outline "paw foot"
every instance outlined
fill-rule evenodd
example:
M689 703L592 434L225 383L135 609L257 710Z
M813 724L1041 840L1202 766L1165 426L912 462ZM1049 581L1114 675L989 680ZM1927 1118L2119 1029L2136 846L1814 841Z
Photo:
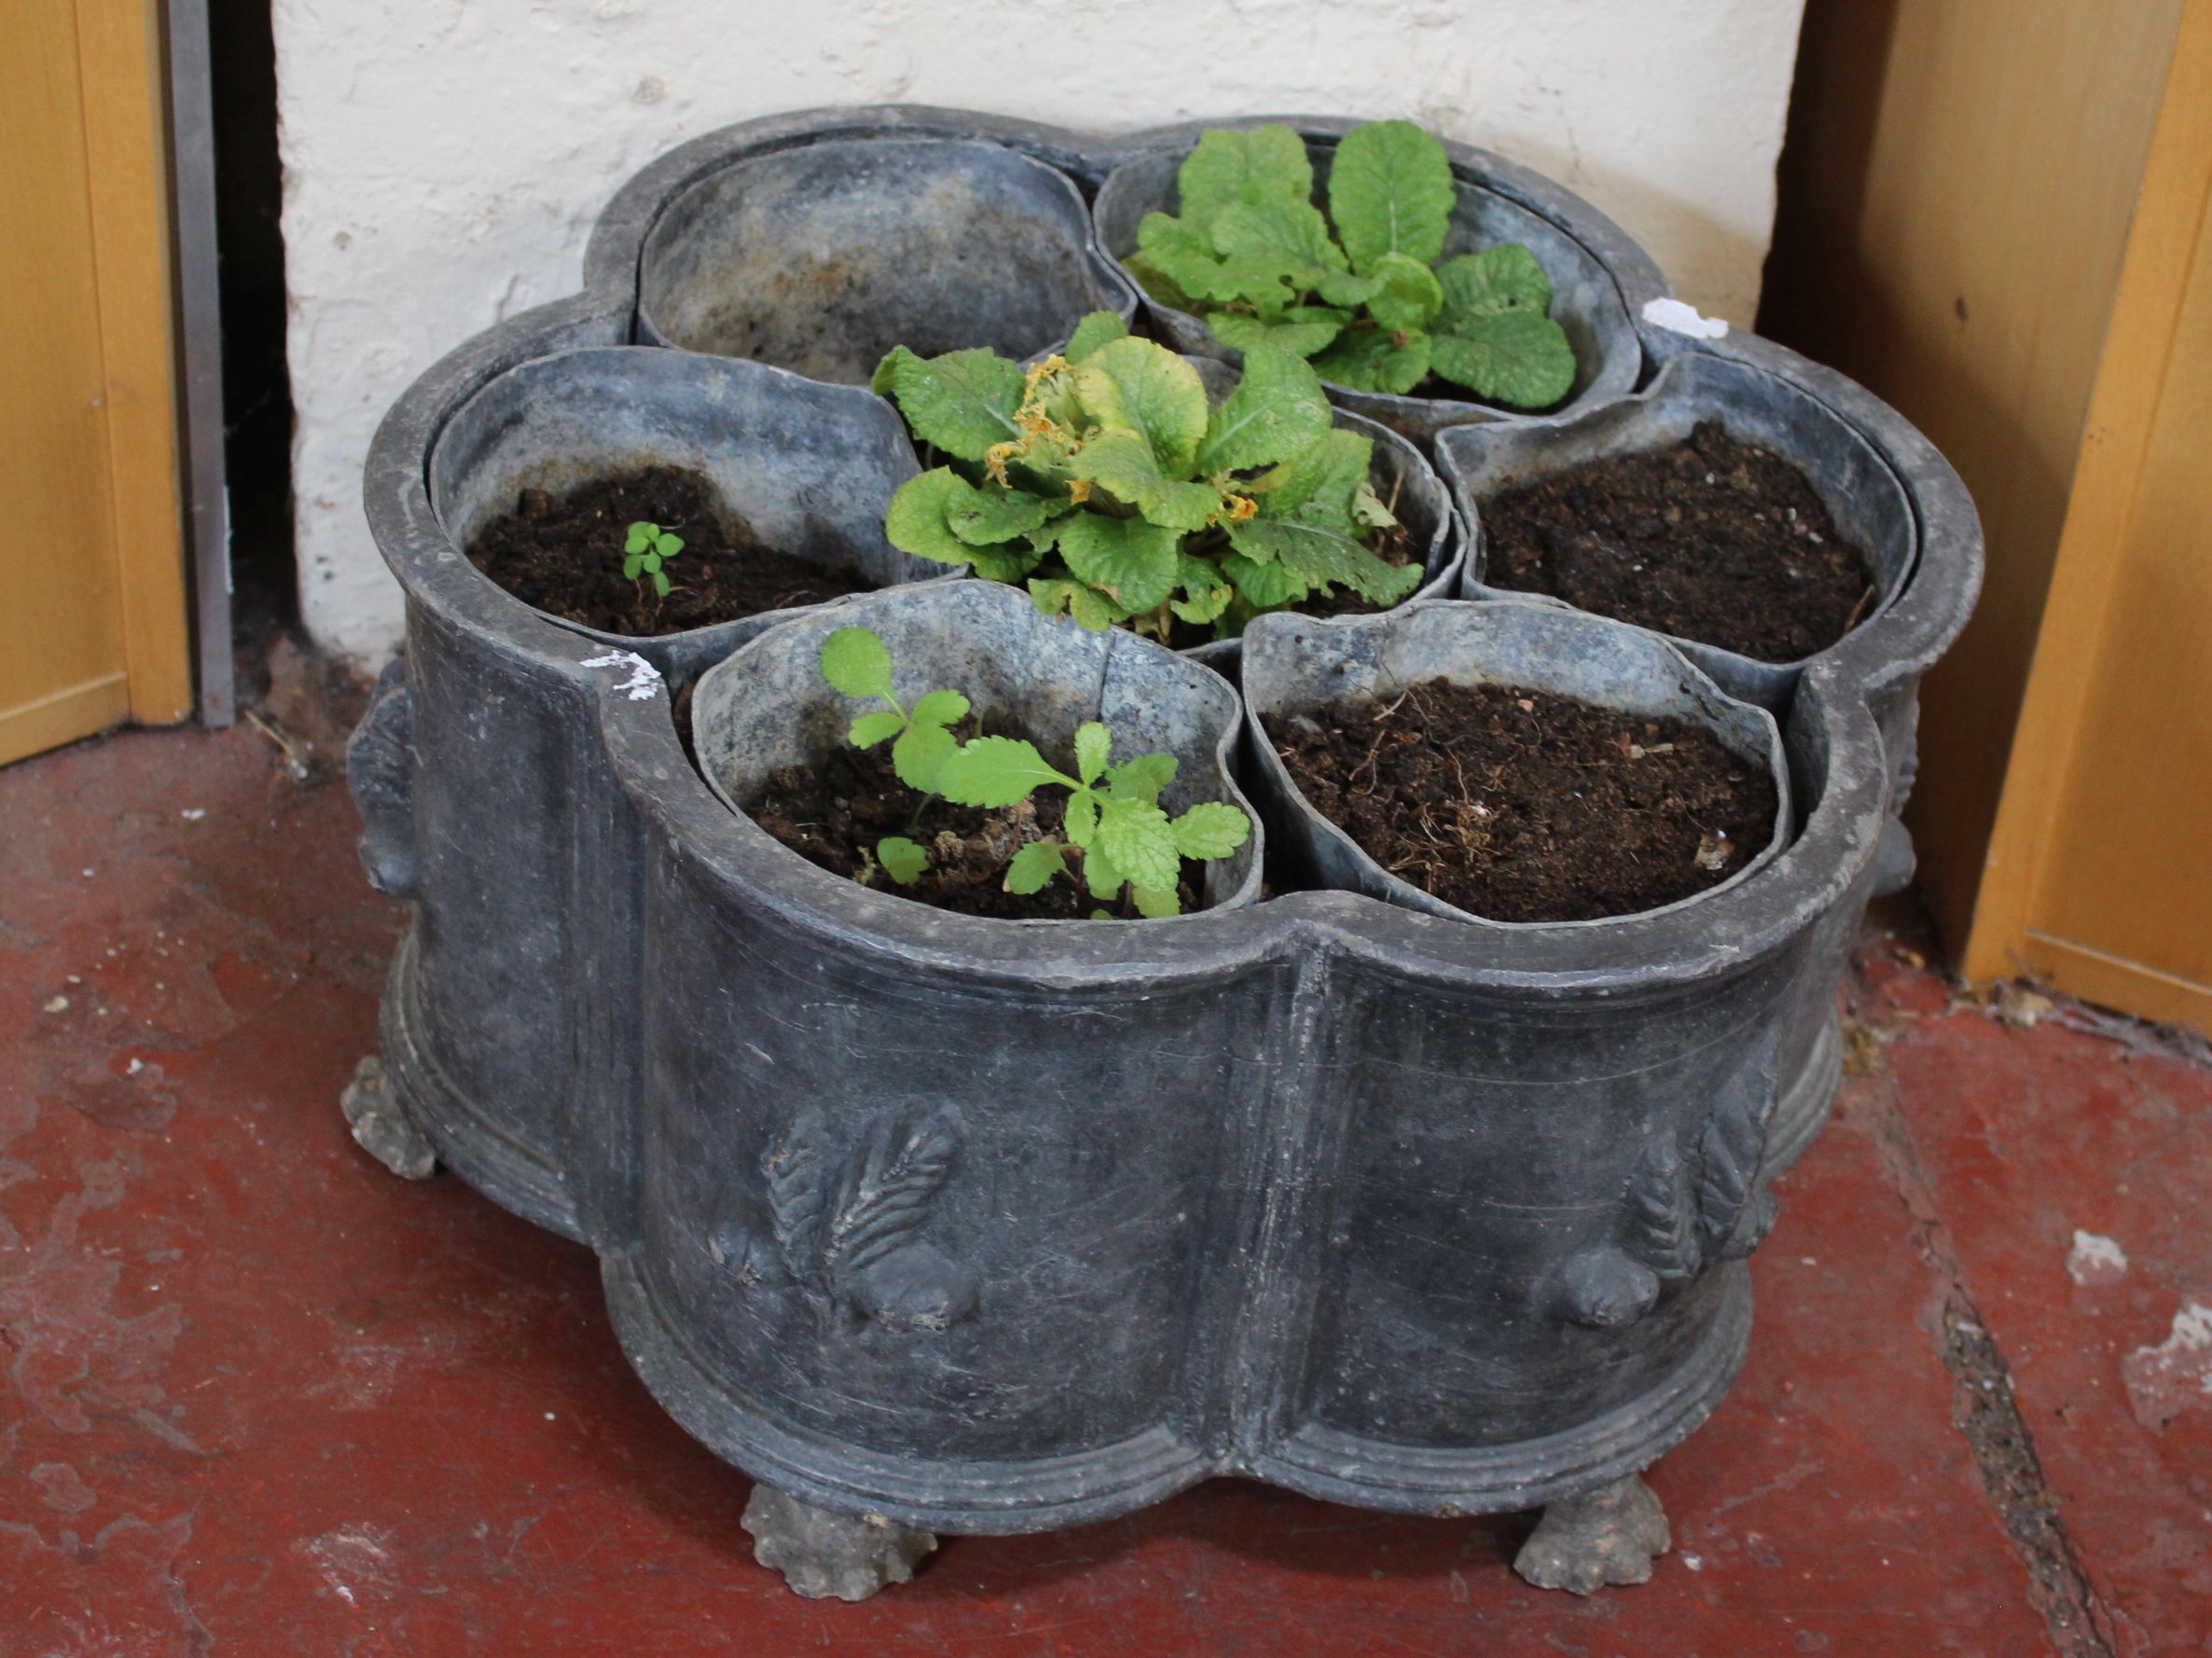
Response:
M436 1165L433 1147L400 1110L378 1056L363 1058L341 1096L340 1106L356 1142L392 1173L409 1180L425 1179L435 1172Z
M878 1516L855 1516L820 1509L764 1485L755 1484L740 1523L753 1538L755 1560L782 1573L788 1586L800 1596L860 1601L890 1585L911 1580L916 1564L937 1546L936 1537L928 1531L902 1527Z
M1670 1548L1669 1527L1655 1493L1638 1477L1633 1475L1591 1492L1550 1504L1514 1564L1518 1574L1530 1584L1588 1596L1602 1586L1642 1583L1652 1577L1652 1561Z

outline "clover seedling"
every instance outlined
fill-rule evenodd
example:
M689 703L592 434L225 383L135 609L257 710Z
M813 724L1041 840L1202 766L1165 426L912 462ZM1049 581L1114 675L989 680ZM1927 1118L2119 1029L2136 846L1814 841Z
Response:
M666 561L677 556L685 546L684 539L647 520L630 523L625 542L622 574L634 582L642 576L649 578L657 595L664 600L671 591L671 583L664 569Z
M1034 894L1076 862L1092 898L1108 903L1127 891L1138 913L1154 919L1177 915L1181 859L1209 861L1228 856L1248 840L1251 825L1243 809L1224 802L1201 802L1171 819L1157 802L1178 769L1174 755L1154 753L1111 765L1112 734L1102 723L1087 722L1074 733L1075 776L1047 764L1033 743L1020 739L987 735L958 742L949 729L970 712L970 699L955 690L928 691L907 711L895 698L889 649L872 630L850 626L832 632L821 651L823 677L845 695L883 700L891 708L862 714L849 726L848 740L864 749L892 738L893 769L908 787L963 806L990 810L1016 806L1048 784L1069 790L1063 819L1066 838L1030 840L1011 859L1002 880L1006 891ZM928 869L928 850L905 836L879 840L873 858L895 881L909 886Z
M1443 259L1457 194L1448 158L1439 141L1410 121L1362 124L1337 142L1330 168L1327 217L1312 203L1313 172L1304 142L1287 126L1208 131L1179 169L1179 214L1146 214L1128 269L1157 301L1201 316L1222 343L1242 351L1272 345L1308 359L1325 380L1360 390L1405 394L1432 374L1495 402L1524 408L1547 408L1571 390L1576 366L1572 346L1550 312L1550 278L1527 247L1510 242Z
M1098 631L1122 622L1166 641L1176 621L1233 638L1251 616L1347 587L1377 605L1396 604L1424 579L1418 563L1392 564L1368 547L1376 531L1397 522L1371 487L1372 440L1336 426L1316 370L1290 351L1254 346L1235 390L1213 407L1196 366L1160 345L1131 337L1119 317L1103 311L1084 318L1065 352L1028 368L986 350L963 350L926 360L899 346L882 361L872 384L896 400L911 430L950 461L902 485L887 510L886 536L902 550L1009 583L1025 582L1038 608Z

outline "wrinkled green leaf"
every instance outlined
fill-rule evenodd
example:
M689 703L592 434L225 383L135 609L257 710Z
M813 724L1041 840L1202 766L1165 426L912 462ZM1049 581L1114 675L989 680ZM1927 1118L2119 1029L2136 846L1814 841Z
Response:
M1169 919L1181 913L1180 899L1175 891L1162 891L1140 885L1132 885L1130 891L1132 900L1141 915L1148 919Z
M1176 886L1180 871L1180 859L1168 816L1158 806L1140 801L1111 796L1101 801L1096 843L1127 879L1140 885L1170 890Z
M1346 330L1331 347L1315 358L1313 366L1325 380L1358 390L1403 394L1415 389L1428 375L1431 366L1431 336L1409 333L1402 346L1393 333L1377 328Z
M1425 328L1443 304L1443 290L1428 266L1403 254L1393 252L1383 255L1373 267L1372 274L1378 280L1378 290L1369 301L1368 311L1384 330L1411 331Z
M1128 255L1122 262L1127 271L1154 300L1168 308L1188 312L1197 310L1200 302L1185 291L1148 255L1141 251Z
M1111 900L1118 895L1127 878L1096 839L1085 850L1083 872L1086 886L1092 897L1102 900ZM1101 911L1096 914L1094 919L1110 919Z
M993 549L975 549L971 564L975 573L987 579L1011 584L1019 583L1036 568L1043 559L1043 550L1030 546L1009 544Z
M1548 313L1553 289L1548 274L1526 245L1506 243L1443 261L1434 269L1444 297L1436 326L1438 332L1457 332L1459 320L1510 309L1527 309Z
M1365 124L1348 132L1336 146L1329 179L1330 216L1355 271L1368 272L1386 253L1397 251L1426 266L1440 256L1457 198L1447 157L1440 142L1410 121L1395 120Z
M947 755L938 769L934 791L954 803L988 809L1010 806L1029 797L1037 787L1050 782L1077 787L1076 782L1047 764L1033 744L1025 739L988 735L969 741Z
M1207 131L1178 170L1180 216L1203 232L1219 211L1225 205L1279 200L1306 202L1312 194L1312 170L1303 141L1286 125L1266 125L1244 131L1218 130Z
M1160 794L1173 781L1179 763L1174 755L1163 752L1132 757L1113 767L1108 779L1110 790L1115 797L1133 800L1145 804L1156 804Z
M1008 864L1002 884L1007 892L1025 895L1037 892L1064 869L1067 847L1062 843L1049 839L1026 843Z
M1302 521L1256 519L1229 528L1235 549L1259 564L1272 563L1306 583L1347 587L1377 604L1394 604L1421 584L1422 571L1418 565L1392 566L1338 531Z
M1099 347L1114 339L1128 337L1128 324L1117 312L1099 311L1086 314L1079 323L1072 334L1063 353L1071 363L1079 363Z
M892 546L916 556L941 562L957 564L974 562L976 550L958 536L950 527L949 515L957 505L980 492L948 467L937 467L906 481L894 493L887 510L884 533Z
M1347 271L1331 271L1321 279L1318 288L1319 295L1327 306L1354 310L1365 304L1379 290L1381 283L1376 276L1356 274Z
M1108 729L1102 723L1092 721L1079 726L1073 739L1077 775L1085 785L1095 783L1107 765L1111 750L1112 739Z
M1251 833L1251 822L1243 809L1224 802L1206 802L1192 806L1172 823L1174 845L1182 856L1203 862L1226 857L1246 842Z
M1144 281L1148 271L1165 279L1174 291L1172 296L1154 293L1179 309L1194 310L1198 302L1211 297L1224 281L1224 267L1203 232L1196 226L1158 212L1145 214L1139 226L1139 252L1127 263Z
M1312 586L1276 562L1263 563L1233 551L1222 559L1222 569L1254 612L1264 612L1300 602L1311 595Z
M895 736L906 728L907 722L905 716L896 711L879 711L862 715L853 720L848 730L847 740L853 747L866 749Z
M892 744L892 756L894 772L909 787L925 794L941 792L936 784L943 765L956 750L956 739L947 728L933 725L909 725Z
M1330 235L1328 224L1320 210L1305 200L1272 200L1260 202L1235 202L1224 205L1212 218L1210 233L1213 250L1226 261L1243 257L1254 261L1254 268L1279 269L1293 285L1302 290L1315 288L1330 271L1347 269L1346 255Z
M875 850L876 860L895 881L902 885L911 885L926 872L931 862L927 850L908 837L892 836L879 840Z
M1027 584L1035 607L1047 617L1066 614L1087 631L1103 631L1128 617L1130 613L1096 589L1080 581L1031 577Z
M915 725L953 725L968 716L971 705L968 698L957 690L940 689L928 692L919 698L910 712L909 718Z
M1207 475L1260 466L1285 460L1331 428L1332 414L1318 374L1302 358L1283 351L1261 349L1248 352L1238 385L1210 416L1196 457L1196 468Z
M1182 621L1196 626L1213 622L1224 613L1233 597L1233 590L1214 561L1182 554L1179 556L1177 585L1182 598L1170 600L1170 609Z
M883 359L870 383L874 392L895 398L909 427L917 436L952 457L980 463L990 446L1019 436L1014 415L1024 396L1025 380L1022 366L982 348L958 351L926 360L899 345Z
M824 678L834 688L848 696L878 698L894 701L890 652L881 639L871 630L858 626L836 629L824 640L821 654L821 666Z
M1103 590L1127 615L1153 609L1169 598L1179 573L1177 559L1181 532L1137 519L1121 519L1085 512L1070 521L1059 537L1059 552L1071 573L1083 582ZM1076 619L1089 627L1079 612Z
M1357 520L1354 509L1357 491L1367 482L1373 460L1373 440L1357 432L1333 427L1296 454L1243 486L1254 499L1263 518L1305 519L1350 533Z
M955 536L968 546L987 546L1005 543L1038 529L1064 506L1026 492L988 484L979 487L955 476L955 487L945 490L943 521Z
M1146 439L1164 471L1173 477L1187 478L1207 425L1209 404L1196 368L1173 352L1151 341L1129 338L1102 345L1074 369L1076 388L1086 414L1101 427L1137 432Z
M1132 431L1108 431L1087 441L1068 463L1071 475L1088 481L1124 504L1137 507L1152 524L1179 532L1203 529L1221 509L1220 491L1208 485L1170 478L1144 437ZM1060 532L1063 547L1068 533L1079 533L1082 522L1098 515L1085 513Z
M1531 309L1509 309L1462 320L1458 333L1432 337L1432 366L1439 376L1472 390L1479 396L1522 408L1541 408L1565 397L1572 386L1577 366L1572 347L1559 325Z
M1063 825L1070 841L1077 846L1087 847L1095 837L1098 820L1098 794L1084 789L1071 794L1066 806Z
M1299 357L1310 357L1325 348L1339 335L1349 313L1324 307L1291 306L1272 317L1252 316L1232 311L1211 312L1204 321L1221 343L1242 352L1269 348L1288 352Z

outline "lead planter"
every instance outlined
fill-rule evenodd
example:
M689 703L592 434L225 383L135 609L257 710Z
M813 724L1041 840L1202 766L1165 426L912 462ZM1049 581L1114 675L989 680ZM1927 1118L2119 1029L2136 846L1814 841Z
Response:
M1956 477L1919 435L1851 382L1753 338L1694 341L1639 324L1638 372L1692 354L1749 366L1808 396L1867 443L1908 500L1915 545L1881 611L1775 691L1794 816L1788 843L1742 880L1667 910L1594 925L1489 927L1344 891L1297 890L1300 869L1278 860L1275 895L1152 923L1013 923L953 916L830 879L732 812L686 753L670 694L761 629L616 642L555 623L493 587L457 550L458 458L472 400L532 359L654 338L639 304L645 241L686 189L753 159L849 141L990 144L1094 188L1131 156L1189 147L1196 127L1107 140L958 111L880 108L782 116L711 134L665 156L622 187L591 238L584 293L499 325L427 371L380 428L365 480L371 528L408 600L408 651L355 740L353 772L371 874L415 905L383 1004L383 1051L347 1096L362 1139L410 1173L436 1159L502 1203L596 1250L626 1354L687 1428L759 1481L747 1516L761 1554L804 1592L857 1596L906 1576L938 1530L1027 1531L1120 1514L1209 1475L1237 1472L1363 1507L1444 1514L1548 1505L1520 1565L1536 1581L1583 1589L1647 1575L1666 1527L1636 1473L1694 1430L1723 1395L1749 1339L1748 1249L1767 1215L1763 1182L1819 1126L1840 1055L1828 1009L1858 913L1895 865L1877 854L1906 785L1915 683L1962 626L1979 575L1979 528ZM1648 258L1572 195L1495 157L1449 145L1456 166L1589 249L1634 317L1667 289ZM895 1248L837 1264L789 1243L775 1223L896 1168L916 1175ZM850 436L891 411L850 387ZM1081 647L1175 662L1132 639ZM1352 638L1377 625L1269 623ZM1297 117L1320 140L1347 124Z

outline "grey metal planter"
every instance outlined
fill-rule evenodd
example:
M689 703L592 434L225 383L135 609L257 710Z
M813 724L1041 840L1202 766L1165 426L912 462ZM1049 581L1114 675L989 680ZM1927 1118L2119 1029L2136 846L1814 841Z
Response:
M1022 591L995 582L967 581L879 594L773 628L701 676L693 703L694 753L711 788L731 809L778 768L813 764L843 740L853 710L821 679L821 644L835 629L858 625L874 630L890 647L903 702L939 686L962 690L994 729L1019 731L1068 767L1076 727L1087 720L1104 721L1115 736L1115 753L1170 753L1180 765L1163 804L1173 813L1201 800L1226 800L1250 809L1229 769L1240 729L1241 705L1228 682L1187 658L1118 629L1095 634L1043 615ZM1204 902L1210 907L1248 905L1258 897L1264 839L1257 832L1234 856L1208 865ZM824 897L843 897L849 883L823 873ZM1061 927L1071 923L1038 921L1009 925Z
M1647 1575L1666 1526L1635 1474L1694 1430L1723 1395L1749 1339L1748 1250L1767 1214L1763 1184L1819 1126L1841 1056L1829 1015L1843 955L1870 891L1896 875L1889 815L1909 781L1914 686L1964 623L1979 578L1980 532L1957 478L1911 426L1844 378L1741 335L1696 350L1775 375L1834 411L1898 477L1919 533L1915 561L1882 613L1797 673L1782 712L1795 836L1751 876L1686 905L1600 925L1486 927L1347 891L1306 891L1147 924L1015 923L955 916L827 878L729 810L689 760L671 715L671 684L729 653L692 636L616 645L555 623L497 589L461 557L432 503L433 447L472 396L528 360L633 339L643 238L676 194L737 160L842 137L913 133L988 141L1094 184L1130 154L1195 141L1196 129L1106 140L957 111L882 109L784 116L708 135L646 168L609 205L587 255L586 292L491 328L422 375L380 428L365 480L372 531L408 598L408 650L356 739L352 766L370 870L416 905L383 1004L383 1062L348 1092L366 1141L410 1172L436 1159L502 1203L596 1250L625 1353L681 1422L760 1481L747 1516L761 1553L806 1593L862 1594L910 1573L926 1533L1041 1529L1127 1512L1213 1473L1242 1473L1361 1506L1445 1514L1551 1504L1521 1563L1535 1580L1583 1589ZM1602 252L1632 315L1666 289L1648 260L1553 185L1487 159L1497 187ZM791 1222L898 1167L917 1201L880 1251L830 1254ZM860 604L1018 603L964 582ZM1638 328L1651 365L1692 349L1680 338ZM1281 620L1328 641L1377 627Z
M1792 831L1787 767L1777 725L1765 710L1730 698L1666 642L1638 630L1568 610L1511 602L1477 603L1423 603L1330 625L1283 614L1261 618L1247 633L1242 675L1255 788L1286 877L1300 884L1350 891L1480 927L1519 927L1462 911L1384 869L1300 793L1261 722L1264 715L1302 713L1333 702L1376 702L1425 680L1525 686L1610 708L1696 723L1773 777L1779 799L1773 838L1723 883L1650 915L1707 902L1714 894L1755 876L1787 843ZM1614 919L1554 924L1607 928Z
M824 380L865 385L881 356L901 343L926 356L978 345L1021 360L1063 342L1084 313L1101 309L1134 314L1134 287L1094 246L1083 196L1064 173L1001 145L944 136L846 136L745 156L686 186L662 207L644 241L639 278L638 329L644 341L765 361Z
M1456 152L1453 159L1459 199L1445 249L1447 256L1513 241L1528 246L1554 282L1553 312L1574 348L1579 369L1572 388L1554 412L1569 412L1591 407L1633 390L1642 366L1640 349L1614 277L1596 253L1568 228L1493 187L1479 164ZM1147 212L1176 210L1176 172L1196 141L1140 154L1116 168L1100 189L1094 209L1099 244L1118 260L1136 251L1139 225ZM1370 393L1330 384L1332 398L1422 442L1453 424L1507 420L1527 412L1454 395L1422 396ZM1142 304L1161 334L1182 351L1239 362L1242 354L1222 344L1199 318L1145 296ZM1334 133L1319 133L1301 123L1320 188L1334 153Z

